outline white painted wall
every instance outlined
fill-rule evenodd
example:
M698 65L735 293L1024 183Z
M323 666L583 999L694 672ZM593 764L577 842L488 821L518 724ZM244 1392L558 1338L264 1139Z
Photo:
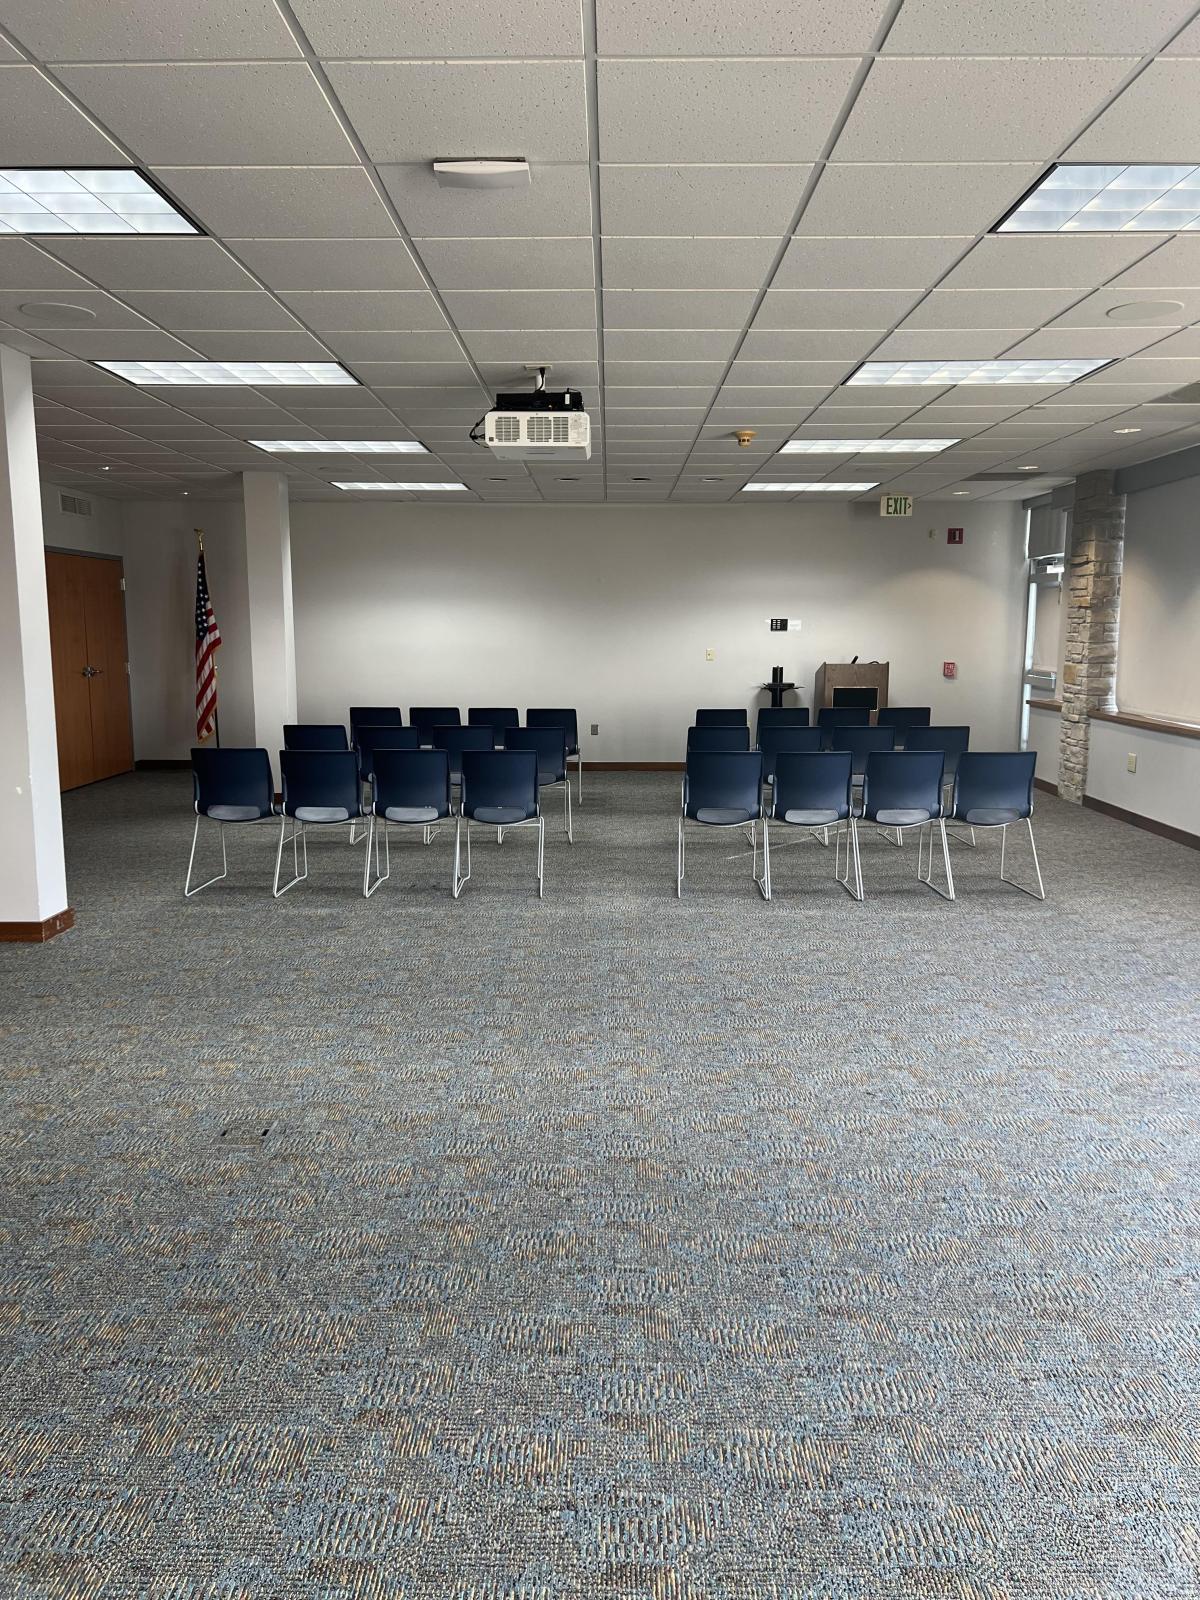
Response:
M1128 495L1120 624L1117 696L1121 710L1149 713L1178 720L1200 722L1200 479L1191 478Z
M291 510L299 711L303 720L344 721L350 703L449 704L568 704L578 707L585 760L680 760L685 729L698 705L754 707L765 699L755 688L778 662L809 704L818 663L859 657L891 660L892 703L931 704L936 719L970 723L977 748L1015 748L1024 639L1024 510L1017 504L955 508L954 520L966 528L964 546L946 546L946 510L919 509L912 522L882 521L875 506L450 506L298 503ZM802 619L802 632L771 635L766 620L774 614ZM943 680L942 662L958 661L957 681Z
M1200 740L1093 719L1090 728L1087 795L1200 836ZM1127 772L1127 757L1131 752L1137 755L1137 772Z
M1059 747L1061 720L1060 713L1031 707L1029 713L1028 734L1025 748L1037 751L1036 778L1057 785L1059 772Z

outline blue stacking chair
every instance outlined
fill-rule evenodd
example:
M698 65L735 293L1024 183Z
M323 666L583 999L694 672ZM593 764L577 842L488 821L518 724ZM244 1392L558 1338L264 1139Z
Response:
M870 724L870 708L863 706L832 706L819 708L817 715L817 725L824 733L823 749L833 748L830 741L834 729L849 726L866 726Z
M254 823L275 817L273 777L268 752L262 748L213 748L195 747L191 752L194 799L196 818L184 889L187 898L228 876L225 830L229 824ZM217 825L222 851L222 872L192 887L191 879L202 817Z
M284 748L290 750L348 750L349 746L345 727L341 724L290 724L283 726Z
M966 725L927 726L913 725L904 729L904 748L914 750L941 750L945 758L943 782L947 789L951 789L959 758L969 747L970 728ZM963 836L951 833L953 838L975 845L973 830L968 841L961 840ZM898 730L897 744L901 743Z
M471 848L471 821L504 830L532 824L537 830L537 882L539 899L544 895L544 820L540 812L537 751L531 750L507 750L465 751L463 755L462 789L456 823L453 895L457 899L472 873ZM466 872L461 874L463 822L466 826Z
M490 726L493 730L493 742L495 746L502 747L505 728L520 726L518 707L469 707L468 712L468 726Z
M564 791L564 815L568 840L573 845L573 823L571 801L571 789L567 767L567 731L560 727L528 727L505 729L504 746L506 750L534 750L537 755L539 788L562 787Z
M689 755L692 751L707 752L734 751L741 752L748 751L750 746L748 723L695 726L689 727L686 748Z
M863 897L856 821L853 808L853 760L850 751L810 751L784 750L777 756L769 819L790 826L824 832L826 840L830 826L835 829L835 879L859 902ZM841 869L840 853L843 840L846 844L846 862L844 875ZM854 882L849 879L853 868Z
M403 717L401 709L396 706L351 706L349 709L350 741L352 745L358 744L358 731L360 727L381 726L403 726Z
M364 866L363 895L368 898L390 875L390 831L393 826L422 829L424 844L430 843L436 823L451 817L450 778L450 760L446 750L381 749L376 750L376 765ZM384 865L380 869L379 834L383 835ZM376 878L371 882L370 867L373 848Z
M415 706L410 708L410 724L420 729L422 746L432 746L432 731L438 726L461 725L461 715L458 707L433 706Z
M526 727L531 728L561 727L565 732L567 759L574 758L576 763L577 793L578 803L582 805L582 780L583 764L579 739L577 710L571 708L530 707L526 712Z
M931 721L931 707L909 707L893 706L878 709L876 717L876 725L883 727L894 727L897 731L896 748L906 747L906 736L908 729L928 726Z
M744 723L748 725L748 714L745 708L704 708L696 710L694 726L721 726Z
M365 815L357 753L349 750L285 750L280 755L282 785L281 828L276 860L273 895L277 898L308 877L307 830L310 826L343 825ZM293 878L281 888L279 882L283 848L288 817L293 820ZM298 842L303 852L301 869Z
M762 756L760 751L727 750L690 750L686 761L677 838L677 897L681 897L686 864L685 824L690 822L717 829L745 828L748 824L753 851L752 876L764 899L771 899L769 843L764 826L763 873L759 876L757 854L757 824L764 819L762 800Z
M765 729L777 727L806 727L810 725L810 715L808 707L763 707L758 710L756 725L756 744L762 749L761 737Z
M1000 753L965 752L960 755L955 776L951 817L971 828L1000 828L1001 834L1000 879L1042 901L1045 894L1032 826L1036 751ZM1005 876L1005 850L1008 827L1022 821L1026 824L1037 882L1036 891Z
M864 774L868 755L878 751L892 751L895 746L895 729L890 727L854 726L838 725L832 730L830 749L848 752L852 758L852 768L855 784L861 783Z
M777 759L781 752L805 752L818 751L821 746L821 729L800 725L762 726L760 719L758 747L763 756L764 782L773 785Z
M357 726L355 744L359 757L361 775L364 781L373 783L376 753L382 750L410 751L418 749L420 744L419 730L399 724L378 724L380 725L361 724Z
M462 755L465 750L490 750L494 748L494 735L490 726L451 724L432 728L432 744L435 749L444 751L448 754L450 769L450 781L453 786L460 786L462 779Z
M945 821L943 794L944 758L941 751L876 752L867 755L859 817L884 829L895 829L900 838L908 828L918 828L918 879L949 901L955 898ZM933 883L933 841L932 828L935 823L940 833L947 888L945 892ZM924 848L927 838L929 846L928 873L924 861Z

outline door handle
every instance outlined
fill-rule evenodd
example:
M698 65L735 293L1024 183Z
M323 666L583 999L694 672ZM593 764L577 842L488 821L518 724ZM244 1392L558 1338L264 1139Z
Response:
M94 669L90 666L86 666L82 670L82 674L80 674L86 678L94 677Z

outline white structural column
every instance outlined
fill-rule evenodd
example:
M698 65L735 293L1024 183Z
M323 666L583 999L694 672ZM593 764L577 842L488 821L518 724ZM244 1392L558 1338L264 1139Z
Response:
M266 471L243 473L248 603L255 742L268 750L277 775L278 752L283 746L283 724L297 721L296 676L289 510L286 477L281 473Z
M0 344L0 937L40 942L72 926L74 918L67 901L45 561L30 359Z

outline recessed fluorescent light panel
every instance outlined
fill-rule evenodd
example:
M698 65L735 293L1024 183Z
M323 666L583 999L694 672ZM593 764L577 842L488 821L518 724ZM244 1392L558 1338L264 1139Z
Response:
M374 480L372 481L336 481L333 486L346 491L434 492L466 491L467 485L451 481L431 482L387 482Z
M1171 232L1200 230L1200 166L1135 164L1129 165L1057 164L996 226L993 232L1093 232L1142 231Z
M1109 365L1113 357L1092 360L1004 359L978 362L969 360L888 362L884 361L866 361L844 381L846 386L950 386L962 384L994 385L1011 384L1040 384L1064 386Z
M95 365L137 386L224 386L239 385L255 387L279 386L356 385L358 381L340 364L332 362L106 361L95 361Z
M854 453L885 454L914 454L939 452L959 443L959 439L809 439L797 440L793 439L784 444L780 453L815 454L847 454Z
M39 169L0 168L0 234L97 234L110 235L157 234L197 234L200 230L139 172L133 169Z
M262 450L273 453L348 454L405 454L428 453L425 446L416 440L326 440L250 439L249 443Z
M762 481L748 483L743 486L742 492L793 493L801 492L822 493L857 493L871 490L879 486L876 482L838 482L830 481L808 482L777 482Z

